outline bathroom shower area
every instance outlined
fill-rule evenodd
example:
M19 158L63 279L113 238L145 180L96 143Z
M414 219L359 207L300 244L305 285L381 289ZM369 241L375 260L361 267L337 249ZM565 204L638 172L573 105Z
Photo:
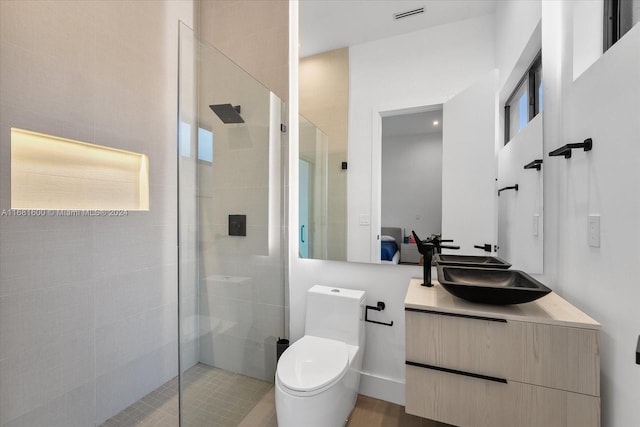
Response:
M105 422L102 427L120 427L132 425L210 427L252 426L251 412L264 399L270 402L276 365L277 340L285 335L284 216L285 207L283 198L287 145L284 120L286 116L285 103L213 46L199 39L192 29L181 23L179 30L178 134L177 138L178 202L178 285L179 375Z
M285 336L285 277L284 273L285 235L285 177L287 148L285 103L209 43L203 41L187 26L181 24L180 33L178 129L179 229L180 421L183 426L237 426L272 388L276 364L277 339Z
M105 2L100 1L0 2L0 297L0 427L191 426L241 426L273 386L278 338L285 337L285 184L288 144L283 90L270 91L208 43L200 42L190 28L222 15L218 2L206 2L199 11L191 1Z
M285 205L284 196L287 147L285 103L213 46L199 39L192 29L181 23L179 31L179 56L177 161L178 181L178 326L179 374L103 423L102 427L148 426L230 427L255 425L253 411L261 402L273 405L273 389L278 339L285 336L285 277L284 273Z

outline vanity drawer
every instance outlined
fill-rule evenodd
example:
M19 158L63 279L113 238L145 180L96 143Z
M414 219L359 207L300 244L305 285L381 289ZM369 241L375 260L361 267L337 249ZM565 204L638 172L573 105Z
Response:
M596 396L600 396L600 367L599 344L599 331L595 330L533 323L522 323L525 333L526 342L521 374L522 381L529 383Z
M600 399L596 397L512 381L505 383L407 365L406 370L406 413L463 427L600 427Z
M516 379L519 361L523 360L524 338L524 331L521 323L488 318L474 318L406 310L406 360L447 368L502 378Z
M581 393L599 396L599 372L598 331L594 330L470 316L453 315L435 312L418 311L406 309L406 360L446 368Z

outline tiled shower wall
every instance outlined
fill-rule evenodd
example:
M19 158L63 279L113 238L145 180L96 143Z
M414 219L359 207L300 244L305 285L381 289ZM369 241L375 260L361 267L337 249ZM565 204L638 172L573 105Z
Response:
M287 104L289 101L288 87L289 81L289 53L288 49L289 31L289 0L199 0L198 24L202 40L213 45L252 76L256 80L266 87Z
M193 24L192 1L0 1L0 211L6 214L0 217L0 426L84 426L97 425L177 374L176 105L178 19ZM10 202L10 127L16 127L150 155L150 211L129 212L127 216L9 216Z
M199 247L199 285L198 305L200 362L223 369L271 381L275 371L276 341L284 332L284 290L282 238L282 205L281 130L282 103L263 86L209 44L204 42L200 50L198 92L198 124L213 133L213 162L202 161L198 163ZM225 124L210 110L209 105L226 103L241 106L242 124ZM246 236L228 236L228 215L246 215Z
M281 217L287 209L285 180L287 173L288 135L284 134L280 145L275 146L282 157L275 163L269 163L269 90L286 103L288 99L288 0L200 0L199 5L199 27L203 42L214 47L240 66L242 71L224 57L210 63L217 55L205 48L202 53L199 86L199 120L214 132L214 166L199 163L198 199L199 209L199 279L198 308L199 330L199 360L204 363L271 381L275 370L275 340L284 334L286 310L284 297L286 265L282 250L286 245L286 223ZM208 108L208 104L228 102L241 105L247 126L222 125ZM227 214L247 214L247 237L227 237ZM269 212L269 205L275 200L280 200L274 211ZM286 112L282 112L281 119L286 123ZM279 217L280 227L272 222ZM258 87L255 79L268 89ZM273 172L280 177L274 179Z

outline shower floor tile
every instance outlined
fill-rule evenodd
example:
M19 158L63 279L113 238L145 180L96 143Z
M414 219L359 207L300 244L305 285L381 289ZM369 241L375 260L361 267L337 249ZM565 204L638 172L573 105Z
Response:
M273 384L263 381L202 364L198 364L184 372L183 425L187 427L236 427L247 415L273 386ZM178 378L174 378L103 423L100 427L130 427L137 426L174 427L178 426Z

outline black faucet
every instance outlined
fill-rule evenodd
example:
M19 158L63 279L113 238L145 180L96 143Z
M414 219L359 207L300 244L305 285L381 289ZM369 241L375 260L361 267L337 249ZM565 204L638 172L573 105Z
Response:
M442 248L449 249L460 249L460 246L448 245L442 245L442 242L453 242L453 240L444 240L438 235L432 235L426 240L422 241L412 229L413 236L419 251L424 257L423 264L423 277L424 283L421 284L422 286L431 287L433 286L431 279L431 266L434 253L441 253Z
M436 253L440 254L442 250L442 248L451 249L459 249L460 247L459 246L455 246L449 245L442 246L442 243L451 242L453 242L453 240L449 240L441 239L441 235L432 234L426 241L432 244L433 244L435 250L434 253ZM414 238L418 239L417 238L417 237L414 232Z

